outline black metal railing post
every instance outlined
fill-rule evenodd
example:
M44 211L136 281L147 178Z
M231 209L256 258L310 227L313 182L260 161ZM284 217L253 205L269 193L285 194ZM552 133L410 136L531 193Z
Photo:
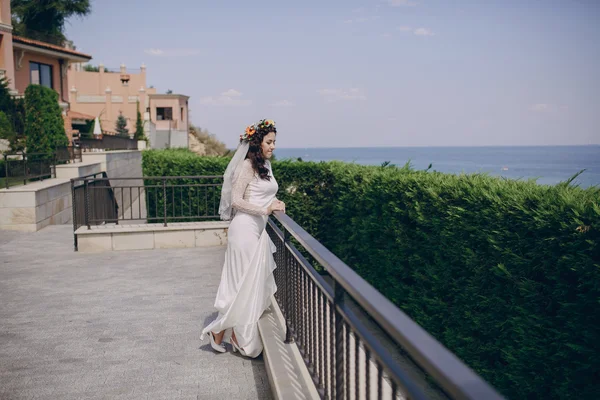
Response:
M86 178L84 181L84 203L85 225L87 225L87 229L91 231L91 228L89 218L89 190L88 186L89 182Z
M3 157L4 161L5 173L5 184L7 190L9 187L9 173L8 158L7 154L4 154Z
M51 162L50 170L51 174L51 178L56 178L56 170L58 163L58 155L56 150L53 154L53 158Z
M291 255L288 247L290 243L290 236L288 231L284 229L284 241L283 245L284 255L284 262L285 278L286 282L285 285L285 308L286 334L285 343L294 343L294 339L292 335L291 326L291 303L292 299L290 282L291 278L290 267L291 269Z
M333 283L333 288L334 296L333 309L335 317L335 324L334 328L335 332L335 399L344 399L344 364L343 319L340 313L337 309L337 306L343 306L344 298L344 290L338 282L334 280Z
M25 186L27 181L28 175L28 169L27 158L27 154L25 153L24 152L22 156L23 158L23 163L24 167L23 171L24 175L24 184Z
M166 185L166 180L163 176L162 182L163 192L163 208L164 216L163 214L164 223L164 227L167 227L167 204Z
M78 245L77 236L75 233L78 228L77 223L77 205L75 191L75 180L72 179L71 182L72 205L72 219L74 230L74 251L78 251Z

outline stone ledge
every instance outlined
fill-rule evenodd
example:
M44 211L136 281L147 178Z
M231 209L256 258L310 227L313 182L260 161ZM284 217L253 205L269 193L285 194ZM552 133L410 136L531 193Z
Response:
M92 226L89 230L85 226L78 229L75 233L78 235L116 233L142 232L153 231L171 231L190 230L227 229L229 225L228 221L187 222L173 223L168 223L167 227L163 227L163 223L138 223L128 224L126 220L118 225L114 224Z
M25 185L11 187L8 189L4 188L0 189L0 193L5 193L28 192L36 192L45 189L56 187L66 183L70 185L70 179L49 178L42 181L38 181L29 183Z
M83 252L115 251L122 250L145 250L154 249L224 246L227 242L227 233L229 222L210 222L174 223L166 227L161 224L104 225L92 227L88 230L85 226L78 229L75 233L78 244L78 251Z
M285 337L285 321L276 300L272 297L272 304L265 312L258 322L258 327L263 345L263 355L271 389L274 399L280 399L315 400L320 398L298 349L296 345L284 343Z
M66 179L77 178L82 176L86 176L95 173L100 173L102 166L100 162L76 162L78 163L73 163L61 165L56 165L56 177L60 179Z

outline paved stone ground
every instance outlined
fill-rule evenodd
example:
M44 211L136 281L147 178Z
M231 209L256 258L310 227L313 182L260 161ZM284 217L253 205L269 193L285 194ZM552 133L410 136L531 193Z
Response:
M224 252L224 247L116 252L89 254L73 252L71 226L50 226L36 233L0 231L0 399L271 399L263 358L251 360L230 352L215 354L207 343L199 340L201 328L214 317L213 303L219 281Z

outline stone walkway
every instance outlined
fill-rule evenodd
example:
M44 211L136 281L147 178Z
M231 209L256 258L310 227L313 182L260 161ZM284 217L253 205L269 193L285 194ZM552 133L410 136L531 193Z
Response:
M224 247L116 252L86 254L73 252L72 226L50 226L36 233L0 231L0 399L271 399L270 389L262 357L251 361L233 353L215 354L208 343L199 341L201 326L214 318L213 305L224 255Z

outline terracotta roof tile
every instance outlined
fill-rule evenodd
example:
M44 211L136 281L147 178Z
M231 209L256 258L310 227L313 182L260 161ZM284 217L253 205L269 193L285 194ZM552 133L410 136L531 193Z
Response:
M39 47L57 51L73 55L87 58L92 59L90 55L73 50L69 49L56 45L40 41L13 35L13 41L16 42L27 44Z
M67 115L73 119L95 120L95 117L90 115L74 111L69 110Z

